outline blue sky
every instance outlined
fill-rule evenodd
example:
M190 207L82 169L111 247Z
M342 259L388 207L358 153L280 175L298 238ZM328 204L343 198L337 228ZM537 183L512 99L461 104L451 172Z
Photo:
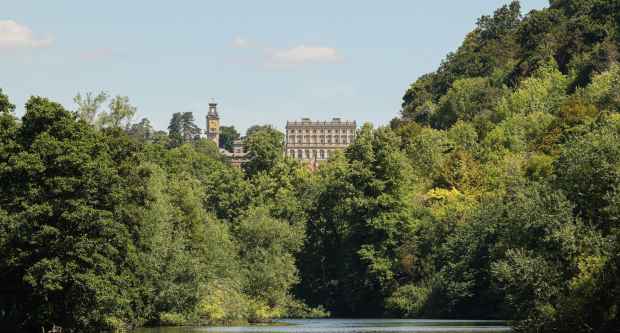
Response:
M282 129L287 121L307 117L324 120L336 117L383 125L398 114L402 96L408 85L420 75L435 69L446 54L458 47L479 16L489 13L509 0L359 1L274 1L137 1L0 0L0 86L18 106L18 114L23 114L23 105L30 94L46 96L74 110L73 96L78 92L99 91L129 96L132 103L138 107L138 118L148 117L158 129L165 129L173 112L192 111L203 129L209 97L219 101L221 122L243 130L252 125L268 123ZM521 0L524 12L547 6L547 0Z

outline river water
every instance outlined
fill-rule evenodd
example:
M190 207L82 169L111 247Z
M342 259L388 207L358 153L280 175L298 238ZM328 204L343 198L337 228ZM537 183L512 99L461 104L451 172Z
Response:
M136 333L189 333L193 332L214 333L368 333L372 332L385 333L448 332L456 333L477 332L507 332L511 330L504 322L496 321L461 320L401 319L306 319L294 320L278 320L282 325L275 324L267 326L256 325L252 326L208 327L163 327L138 329Z

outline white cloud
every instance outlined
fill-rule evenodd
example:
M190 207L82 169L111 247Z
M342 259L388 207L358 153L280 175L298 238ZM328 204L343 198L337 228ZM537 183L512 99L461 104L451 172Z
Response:
M251 45L249 41L239 36L236 36L233 41L232 43L233 47L238 48L247 48L251 47Z
M231 45L236 48L243 49L247 49L251 51L259 51L258 53L254 52L248 53L261 57L255 60L261 61L264 66L271 68L288 68L301 65L310 64L315 64L338 63L342 62L343 58L336 48L314 45L306 45L304 44L289 48L282 49L263 46L240 36L236 36L233 40Z
M0 20L0 49L34 48L45 47L51 45L53 40L50 36L42 39L35 38L31 30L31 29L12 20Z
M337 63L342 62L343 58L335 48L319 46L313 46L302 45L291 48L271 51L269 59L272 64L281 65L296 65L316 63Z

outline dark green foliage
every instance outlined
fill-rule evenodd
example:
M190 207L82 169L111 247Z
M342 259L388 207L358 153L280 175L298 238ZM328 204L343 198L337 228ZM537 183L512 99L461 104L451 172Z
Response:
M253 125L246 130L246 135L244 136L248 137L257 132L263 130L271 130L274 128L270 125Z
M3 93L2 89L0 89L0 112L5 113L11 113L14 111L15 107L9 100L9 99L7 95Z
M383 299L396 284L393 268L397 265L395 254L402 234L409 226L407 210L407 192L411 175L411 169L399 148L398 137L391 131L384 128L374 131L366 124L360 131L356 140L346 151L346 157L338 156L328 165L320 169L316 201L309 214L306 244L300 262L302 273L301 293L312 304L324 304L337 315L372 315L381 312Z
M5 233L2 245L2 286L13 285L16 299L17 321L31 327L41 324L48 326L52 323L83 329L97 325L103 325L107 316L123 316L132 313L129 303L137 299L133 289L138 283L131 271L130 265L132 249L130 227L117 218L116 205L123 199L121 189L124 183L118 169L124 160L113 160L112 151L92 128L84 123L76 121L76 116L55 103L39 97L33 97L28 102L22 124L14 136L19 145L17 154L3 157L0 175L2 182L0 207L4 214L2 229Z
M155 131L150 122L147 118L143 118L137 123L132 125L128 130L128 135L137 141L142 143L149 142L153 141L155 137Z
M233 142L239 139L240 135L234 127L235 126L221 126L220 129L219 143L219 147L220 147L229 151L232 152L233 148Z
M501 90L492 86L488 79L484 78L469 78L455 81L447 93L440 99L438 108L429 118L429 123L435 128L447 129L459 120L468 121L483 117L492 118L493 108L501 95Z
M70 332L81 332L125 329L146 324L184 324L191 322L237 320L265 320L284 315L289 304L301 304L290 296L290 289L297 280L294 258L303 238L303 212L296 200L296 177L286 181L287 187L270 200L288 198L291 207L283 210L272 201L252 200L253 183L244 179L242 171L228 165L211 141L196 138L191 116L180 114L180 136L192 143L170 148L167 141L158 139L146 119L128 129L111 126L98 129L56 103L40 97L31 97L20 123L12 114L14 108L5 95L0 93L0 275L0 324L4 330L39 331L42 326L60 325ZM284 170L271 172L267 167L261 186L269 187ZM238 296L238 303L222 303L211 297L224 293ZM280 168L290 169L285 162Z
M618 46L620 26L618 22L619 2L614 0L602 0L598 1L552 1L550 8L533 11L522 17L519 5L516 1L497 10L493 16L483 16L478 21L477 28L466 36L465 40L460 48L446 57L437 71L422 76L410 86L403 98L402 117L425 124L431 124L437 128L445 128L445 119L432 123L428 116L432 109L428 107L429 103L438 104L443 96L452 88L458 80L485 77L496 87L500 87L502 83L514 87L552 59L557 63L562 73L571 75L570 90L574 91L578 87L586 86L594 75L609 69L611 65L619 60ZM486 98L493 98L494 93L486 94ZM478 105L484 107L484 102Z
M606 208L610 206L613 192L620 187L620 176L618 166L620 162L620 135L619 128L611 128L606 125L601 128L595 129L579 138L572 140L564 147L556 164L557 181L558 187L562 188L576 205L576 213L587 221L599 227L606 233L617 223L613 217L608 215Z
M503 7L490 16L483 16L458 50L447 57L437 71L420 77L404 94L402 117L392 121L389 128L361 127L354 143L313 172L282 154L283 134L269 126L251 126L245 142L249 160L242 170L228 166L215 143L202 138L190 112L173 114L168 133L153 130L146 119L127 128L132 108L119 98L118 116L98 130L90 124L93 107L77 115L44 98L31 97L21 120L13 115L14 107L0 90L0 325L17 330L39 330L41 325L59 324L74 332L119 329L150 323L176 325L199 322L260 321L293 314L308 316L324 314L322 306L336 315L509 319L518 332L617 332L620 319L620 67L617 62L620 37L620 3L615 0L552 0L549 8L522 15L517 1ZM224 148L239 136L232 128L221 128Z
M618 233L618 189L620 185L620 146L618 109L620 2L613 0L572 1L551 1L550 7L520 16L518 3L500 8L491 16L484 16L456 52L448 55L437 71L422 76L410 86L403 98L402 119L393 121L391 126L402 138L402 148L411 159L417 182L413 210L416 224L399 249L398 285L386 301L386 309L397 315L466 317L511 318L519 331L616 332L619 315L617 263Z
M194 117L192 112L184 112L182 113L178 112L173 114L168 127L169 139L169 147L177 147L185 143L191 143L197 141L200 137L201 131L194 121Z

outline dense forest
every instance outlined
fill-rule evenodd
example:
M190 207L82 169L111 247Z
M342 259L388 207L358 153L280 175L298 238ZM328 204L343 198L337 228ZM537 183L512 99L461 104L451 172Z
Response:
M518 332L618 332L620 313L620 0L552 0L547 8L524 14L516 1L480 18L459 48L446 57L438 69L415 80L405 92L400 116L384 127L361 126L354 143L314 171L283 155L283 134L267 125L250 127L245 139L249 160L240 170L229 165L213 142L203 139L191 113L174 113L167 131L155 130L147 119L132 122L136 110L127 97L88 93L75 96L75 111L42 97L31 97L19 119L7 95L0 91L0 325L34 331L55 324L76 332L127 329L143 325L177 325L189 323L258 322L280 317L312 317L316 316L509 319ZM222 128L220 146L228 148L240 135L233 127Z

